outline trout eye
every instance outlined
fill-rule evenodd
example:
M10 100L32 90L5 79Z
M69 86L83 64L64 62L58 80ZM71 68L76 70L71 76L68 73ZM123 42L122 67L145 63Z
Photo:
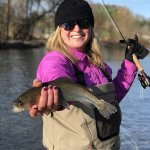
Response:
M19 101L18 106L21 107L25 104L21 101Z

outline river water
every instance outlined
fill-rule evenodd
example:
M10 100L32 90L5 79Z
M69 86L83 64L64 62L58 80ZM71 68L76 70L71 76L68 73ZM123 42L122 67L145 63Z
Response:
M10 50L1 50L0 53L0 150L43 150L42 142L42 125L41 116L34 119L30 118L27 112L20 113L16 114L12 112L12 100L32 85L32 80L34 79L37 66L40 60L43 55L42 49L22 50L17 50L14 49ZM121 146L121 150L150 150L150 87L143 90L139 82L136 77L132 87L126 96L121 103L122 112L123 116L122 119L121 132L120 134L122 143ZM115 76L118 69L119 69L121 63L120 59L116 61L112 60L107 62L113 69L113 76ZM150 75L150 58L149 56L142 61L143 68L145 69L146 73Z

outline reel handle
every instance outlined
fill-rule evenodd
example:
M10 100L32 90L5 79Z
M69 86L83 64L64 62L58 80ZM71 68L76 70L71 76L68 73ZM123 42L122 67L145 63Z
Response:
M139 72L142 72L144 70L141 64L140 63L140 62L135 54L131 55L133 56L133 60Z
M135 54L133 54L133 60L137 68L140 73L139 75L138 73L138 78L141 84L144 89L148 86L150 87L150 77L148 76L147 75L144 71L144 70L141 65L140 62Z

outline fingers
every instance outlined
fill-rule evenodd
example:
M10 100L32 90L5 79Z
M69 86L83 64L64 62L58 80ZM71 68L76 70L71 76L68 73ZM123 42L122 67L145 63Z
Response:
M59 96L58 89L55 85L53 88L50 84L48 87L43 87L41 90L41 94L37 101L37 104L30 107L29 110L29 115L32 117L36 117L39 113L42 114L44 113L48 115L47 110L57 110L58 100L59 102ZM33 86L37 86L37 88L40 84L41 86L41 82L35 79L33 82Z
M39 111L43 111L43 108L44 110L47 106L48 96L48 91L47 93L48 88L47 87L43 87L41 91L41 94L38 105L38 109Z
M39 114L37 113L43 114L45 107L46 109L47 103L48 93L47 92L47 88L43 87L41 91L41 96L37 98L39 99L36 100L37 102L38 103L29 107L29 114L31 117L35 117Z
M40 80L36 79L34 79L33 82L33 87L38 87L42 86L42 82Z
M52 110L57 110L58 100L59 102L58 88L56 86L52 87L53 86L49 85L48 88L42 88L41 93L41 95L39 101L38 107L38 111L43 112L44 112L44 110L50 109L48 110L54 109Z
M54 109L56 110L58 105L58 101L59 97L58 93L58 89L55 85L53 88L54 94L54 103L53 101L54 105Z
M36 117L38 113L38 106L37 105L33 105L29 110L29 115L32 117Z
M56 86L52 87L51 84L48 88L48 97L47 108L53 109L52 108L55 110L57 109L58 101L59 97L58 92L58 88Z
M54 100L54 95L53 88L50 84L48 87L48 98L47 107L51 109L53 106L54 101L53 98Z

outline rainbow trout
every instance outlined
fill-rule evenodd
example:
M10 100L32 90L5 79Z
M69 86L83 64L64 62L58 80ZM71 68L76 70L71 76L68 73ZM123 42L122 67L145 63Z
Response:
M95 106L98 110L101 115L107 119L109 119L110 115L111 115L118 111L117 110L115 106L112 105L101 99L97 99L99 98L87 88L74 82L69 79L64 78L60 78L46 83L42 85L47 85L57 86L59 90L59 100L64 107L65 103L65 101L68 105L67 101L72 101L77 102L75 101L82 103L85 107L89 107L94 108L91 106ZM27 110L29 105L35 104L36 102L37 96L40 96L40 94L42 87L32 87L19 96L13 103L13 111L15 112L19 112ZM50 111L52 111L51 109Z

